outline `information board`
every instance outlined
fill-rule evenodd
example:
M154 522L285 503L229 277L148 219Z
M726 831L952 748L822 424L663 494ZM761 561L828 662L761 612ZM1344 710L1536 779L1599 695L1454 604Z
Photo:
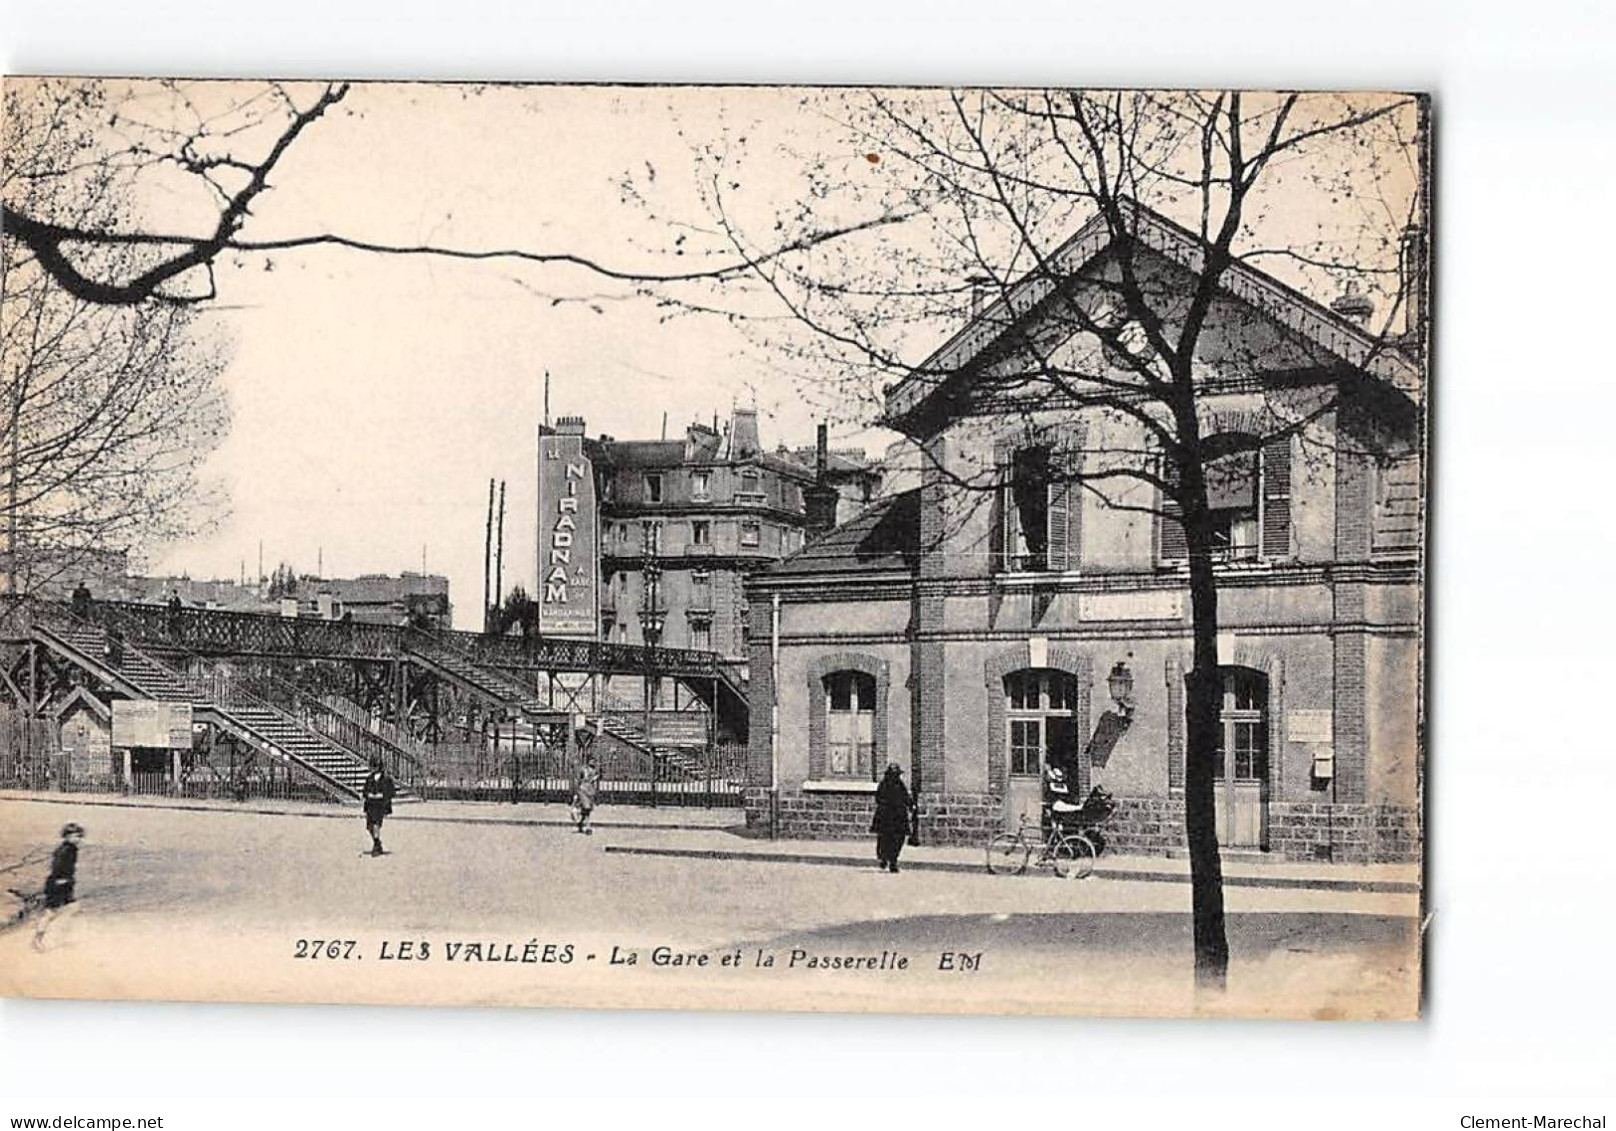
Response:
M187 702L170 702L151 700L114 700L112 704L112 725L111 742L113 746L174 749L188 749L192 746L193 706Z

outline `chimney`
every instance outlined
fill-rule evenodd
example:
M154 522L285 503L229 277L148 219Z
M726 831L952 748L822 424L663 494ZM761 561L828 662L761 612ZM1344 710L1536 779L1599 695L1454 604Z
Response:
M1359 292L1355 281L1349 281L1344 292L1331 303L1331 310L1345 319L1361 327L1366 328L1374 311L1373 301Z
M715 456L720 446L720 436L715 428L710 428L704 423L697 422L689 425L686 431L686 461L708 460Z
M1411 226L1405 229L1401 243L1399 261L1400 285L1405 314L1405 337L1419 349L1423 347L1426 310L1426 251L1424 230L1418 226Z
M563 416L556 419L555 426L555 431L557 435L585 436L585 418L581 416Z
M969 288L969 316L973 319L982 313L989 304L993 279L985 275L974 275L967 278L966 282Z
M735 408L732 415L729 458L734 461L762 453L756 408Z
M822 423L817 427L816 460L816 473L814 482L803 490L806 523L810 536L825 533L835 526L840 493L828 481L828 426Z

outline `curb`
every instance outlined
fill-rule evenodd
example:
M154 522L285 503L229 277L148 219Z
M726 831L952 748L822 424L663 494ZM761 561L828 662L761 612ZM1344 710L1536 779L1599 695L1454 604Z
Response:
M0 800L45 804L233 815L244 814L302 818L350 820L363 814L357 806L345 806L335 811L292 811L260 807L243 804L229 808L156 802L130 802L110 800L84 800L63 794L64 799L53 797L5 797ZM564 817L544 818L415 815L395 812L388 821L451 824L570 828L574 822ZM723 832L727 826L683 823L652 823L596 819L591 823L598 829L657 830L689 832Z
M692 859L753 861L767 863L786 863L871 869L871 860L860 857L781 852L739 852L716 849L694 849L607 845L603 851L610 853ZM1395 894L1419 894L1420 885L1410 881L1333 878L1273 877L1224 874L1224 887L1253 887ZM1094 877L1122 881L1189 884L1190 876L1181 872L1148 871L1108 868L1100 864L1093 873ZM987 875L984 865L953 861L921 861L904 864L907 870Z

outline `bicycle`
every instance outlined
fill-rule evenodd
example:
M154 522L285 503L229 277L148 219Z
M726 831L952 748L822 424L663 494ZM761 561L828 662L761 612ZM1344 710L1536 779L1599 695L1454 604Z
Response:
M19 927L45 910L46 895L43 890L24 890L16 888L7 888L7 893L16 899L19 905L14 912L0 921L0 932L13 928Z
M1050 867L1057 877L1065 878L1070 875L1080 879L1086 878L1093 873L1098 852L1096 845L1081 831L1067 832L1058 824L1052 824L1047 833L1041 827L1030 822L1024 812L1015 832L1002 832L991 838L986 847L986 862L989 873L996 875L1021 875L1033 864Z

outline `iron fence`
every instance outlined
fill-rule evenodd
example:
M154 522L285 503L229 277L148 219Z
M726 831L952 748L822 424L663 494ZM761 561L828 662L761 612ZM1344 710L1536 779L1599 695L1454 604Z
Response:
M582 752L574 745L547 746L541 741L521 737L501 744L471 742L439 744L424 760L424 777L417 789L424 798L508 802L565 802L570 800L581 762ZM747 751L744 744L720 744L713 747L649 751L604 734L590 747L601 773L599 789L600 803L715 807L742 805Z
M266 760L230 776L214 772L201 760L183 759L181 774L177 779L166 771L136 770L126 774L117 756L85 760L63 751L25 761L0 755L0 788L41 792L242 801L264 800L334 802L328 790L288 765Z

